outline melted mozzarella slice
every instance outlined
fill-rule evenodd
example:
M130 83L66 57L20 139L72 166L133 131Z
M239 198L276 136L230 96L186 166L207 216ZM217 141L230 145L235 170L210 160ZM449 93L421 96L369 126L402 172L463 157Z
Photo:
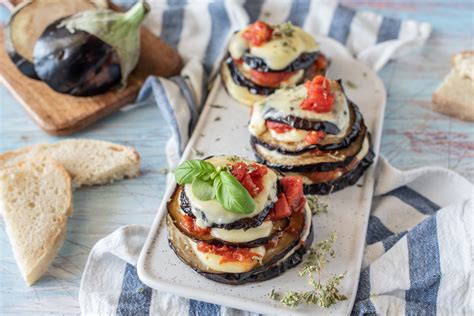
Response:
M267 237L269 236L272 230L273 225L272 221L264 221L260 226L247 229L238 229L228 230L216 228L211 228L211 235L216 238L229 242L237 243L248 242Z
M333 88L332 91L334 95L334 104L331 112L319 113L301 109L299 104L306 98L307 90L303 84L291 89L280 89L268 97L263 101L255 104L249 126L250 133L257 136L266 131L265 120L266 112L271 109L278 110L270 116L273 118L285 117L289 115L295 116L304 119L315 121L329 122L334 124L340 129L341 133L349 128L350 118L350 113L347 100L344 94L336 82L330 84Z
M221 272L232 273L239 273L246 272L251 270L258 264L259 264L258 260L239 262L238 261L221 263L222 256L210 253L206 253L202 252L197 249L197 243L191 241L191 245L197 257L204 265L210 269ZM249 251L260 255L262 258L265 254L266 250L264 246L252 248Z
M186 184L184 189L190 203L192 212L196 218L196 224L201 227L209 227L213 224L226 224L234 222L243 218L248 218L253 217L262 212L269 202L277 200L277 189L276 185L277 181L277 176L275 172L268 168L267 174L263 178L263 189L254 199L256 207L252 213L246 214L239 214L228 211L215 199L206 201L200 200L193 195L192 188L192 184ZM232 158L224 156L212 157L209 161L216 166L224 166L231 162Z

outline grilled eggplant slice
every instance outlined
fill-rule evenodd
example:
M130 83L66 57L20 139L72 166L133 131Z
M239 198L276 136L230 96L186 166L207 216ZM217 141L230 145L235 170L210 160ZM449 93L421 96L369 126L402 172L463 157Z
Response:
M310 67L314 63L321 53L319 52L307 52L303 53L285 68L277 70L273 70L267 65L263 59L252 55L248 52L244 54L242 58L244 62L254 69L260 72L291 72ZM325 69L321 71L325 72Z
M194 252L191 244L193 241L179 230L174 224L170 216L167 217L167 222L169 233L169 245L180 259L198 273L207 278L217 282L234 285L266 280L278 276L288 269L296 265L301 262L303 256L311 245L314 238L313 229L310 210L306 209L304 213L294 213L290 218L290 225L280 234L272 245L268 244L266 252L262 259L260 264L246 272L238 273L225 273L213 270L209 268L198 259Z
M5 31L5 48L10 58L20 71L27 76L33 79L39 79L35 71L33 61L33 48L36 42L47 26L59 19L81 11L92 10L101 7L106 7L106 3L101 1L80 0L68 1L34 0L24 1L16 7L11 16Z
M305 153L300 156L283 156L275 151L269 151L264 147L257 144L251 138L251 143L257 162L262 163L281 172L303 172L330 171L345 166L350 163L353 159L361 150L367 133L364 125L362 130L356 141L352 143L349 147L341 150L331 151L314 154L310 152Z
M327 135L319 144L307 145L299 143L285 143L279 142L273 138L271 134L268 130L257 137L253 136L251 142L253 142L264 147L269 150L276 151L284 155L300 155L314 150L325 151L330 151L341 150L349 147L357 139L363 128L363 124L364 124L362 116L357 106L351 102L349 102L349 108L351 119L350 128L348 128L346 133L342 137Z
M185 215L193 217L195 215L187 215L190 213L185 213L181 210L180 201L182 196L187 201L184 191L180 185L175 191L168 203L168 213L173 223L179 230L190 238L197 242L202 241L212 244L223 244L236 247L250 247L248 248L259 246L265 244L283 230L289 225L289 220L285 218L286 219L277 220L273 221L272 229L270 235L267 237L261 238L247 242L237 243L229 242L214 237L209 233L197 235L190 231L185 227L183 218Z
M234 222L226 224L214 224L210 227L216 228L220 228L229 230L234 229L246 229L260 226L263 222L273 207L274 203L273 201L268 201L268 203L265 207L260 213L255 216L251 218L244 218ZM180 205L183 212L192 217L195 217L191 210L190 204L185 192L182 187L175 190L180 190L179 197L180 195Z
M340 190L352 185L356 184L356 183L370 166L373 163L375 155L371 148L368 153L359 163L356 168L342 175L333 181L310 184L304 184L304 194L311 194L326 195Z

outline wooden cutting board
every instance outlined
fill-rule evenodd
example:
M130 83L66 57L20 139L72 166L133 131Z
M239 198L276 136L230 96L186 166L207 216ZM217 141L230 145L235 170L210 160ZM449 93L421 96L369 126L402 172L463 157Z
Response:
M114 89L100 95L89 97L78 97L57 93L41 81L31 79L22 74L11 61L3 46L4 39L2 27L0 30L0 80L10 91L21 104L34 121L38 125L49 134L56 135L67 135L78 131L124 106L134 101L142 84L147 77L151 75L166 77L178 74L182 67L182 62L176 50L171 47L146 28L142 28L141 37L141 53L137 67L129 77L127 87L123 89Z

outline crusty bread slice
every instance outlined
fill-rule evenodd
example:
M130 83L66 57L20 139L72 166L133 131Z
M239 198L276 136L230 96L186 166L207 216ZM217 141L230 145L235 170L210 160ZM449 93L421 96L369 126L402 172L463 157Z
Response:
M452 59L452 63L454 68L458 73L461 77L466 78L473 80L474 80L474 51L463 51L465 52L458 53L454 55Z
M466 77L461 76L457 70L453 69L446 77L443 82L433 94L432 99L432 107L434 111L455 117L463 120L474 121L474 81Z
M73 187L76 188L86 185L95 185L108 183L125 178L137 177L139 173L140 158L139 154L132 148L104 141L85 139L70 139L51 144L40 144L27 147L14 151L6 152L0 156L0 169L9 166L25 159L41 156L48 156L59 161L66 169L72 177Z
M50 158L43 157L20 162L10 168L0 170L0 206L5 223L6 229L13 251L15 259L26 282L30 285L40 278L47 269L62 245L66 234L67 219L72 213L72 196L71 179L68 173L60 163Z

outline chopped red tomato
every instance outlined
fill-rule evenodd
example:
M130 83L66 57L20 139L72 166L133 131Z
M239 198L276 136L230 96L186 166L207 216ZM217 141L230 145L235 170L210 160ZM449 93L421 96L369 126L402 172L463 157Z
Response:
M242 35L245 40L249 41L252 46L259 46L266 42L270 40L272 35L273 29L269 25L261 21L257 21L246 28Z
M186 230L191 233L200 236L205 235L210 233L210 228L205 228L199 227L196 223L196 219L188 215L183 215L182 219L182 223Z
M281 82L285 81L291 78L296 72L260 72L254 69L250 69L250 74L252 81L257 84L267 87L276 88L280 87Z
M327 58L322 54L320 54L316 60L315 62L316 66L317 69L320 70L326 69L328 65L327 64Z
M310 131L304 138L305 141L309 144L318 144L326 135L327 134L323 131Z
M284 193L280 193L277 200L274 205L273 208L267 217L271 220L277 220L285 218L291 215L291 209L288 203L287 198Z
M214 245L203 242L199 242L197 246L198 251L205 253L210 253L222 256L220 263L233 262L246 262L255 260L257 258L261 258L261 255L250 251L250 248L237 248L225 245Z
M321 75L317 75L312 81L308 81L304 84L307 90L307 96L300 105L301 109L313 111L319 113L327 112L331 111L334 103L334 96L330 88L330 84L328 79Z
M232 59L234 64L236 65L240 65L243 64L243 60L240 58L238 59Z
M231 173L247 190L252 197L257 196L263 189L263 178L268 171L267 167L256 163L252 163L248 165L243 162L239 162L231 165Z
M306 199L304 195L303 188L303 182L301 177L295 176L287 176L280 179L280 184L281 184L288 203L293 212L298 212L302 211L306 202Z
M286 124L272 121L266 121L265 123L267 128L272 130L279 134L287 132L293 129L292 127Z

